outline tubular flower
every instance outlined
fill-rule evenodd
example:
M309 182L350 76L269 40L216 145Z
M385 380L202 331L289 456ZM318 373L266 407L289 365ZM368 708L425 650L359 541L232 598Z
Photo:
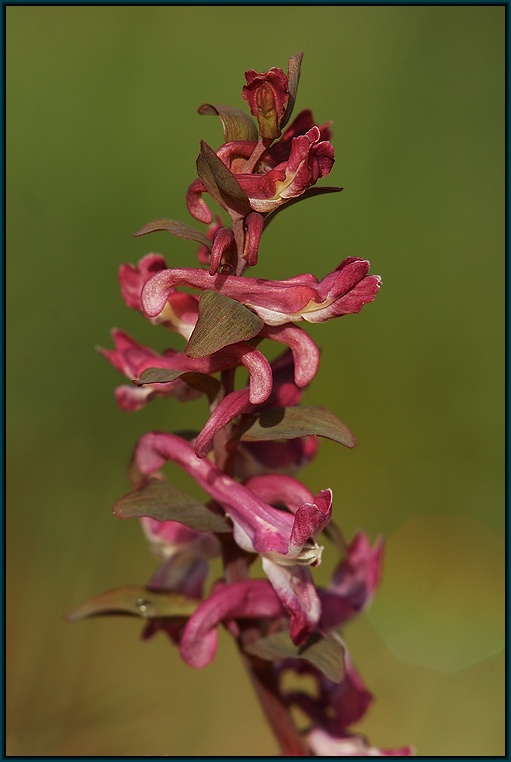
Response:
M139 471L147 477L155 473L167 460L171 460L188 472L203 489L223 508L234 524L234 538L239 547L250 553L258 553L262 557L264 570L291 617L291 636L294 643L300 643L314 630L320 618L320 603L310 573L305 567L319 565L323 548L317 544L317 538L331 518L332 495L330 490L324 490L317 495L314 502L301 505L293 515L271 507L250 490L234 481L208 460L197 458L191 445L176 435L153 432L143 436L135 449L134 461Z
M145 314L153 318L161 315L176 284L202 290L213 289L240 302L254 311L269 325L276 326L291 322L305 321L313 323L321 323L331 318L359 312L363 305L372 301L379 289L381 281L380 276L368 276L369 262L356 257L348 257L331 273L320 281L311 274L299 275L284 281L252 280L239 276L218 274L211 277L205 270L185 268L164 270L155 274L146 281L142 290L141 301Z

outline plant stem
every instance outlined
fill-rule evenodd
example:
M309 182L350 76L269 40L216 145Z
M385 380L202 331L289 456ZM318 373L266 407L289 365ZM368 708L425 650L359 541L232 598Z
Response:
M310 756L310 753L292 720L287 708L283 703L275 675L272 667L272 663L247 654L242 650L240 645L242 658L249 675L257 696L278 742L283 756Z

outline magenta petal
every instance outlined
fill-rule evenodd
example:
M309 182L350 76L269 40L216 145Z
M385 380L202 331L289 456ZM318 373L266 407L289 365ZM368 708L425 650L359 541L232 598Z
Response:
M201 179L197 179L189 186L186 197L186 201L189 212L197 220L206 224L210 224L213 220L213 216L207 205L202 198L202 194L207 191Z
M211 258L209 270L209 274L213 275L218 271L224 254L234 243L234 236L232 230L227 228L222 227L215 235L211 252Z
M214 436L222 429L250 406L248 389L243 389L231 393L222 399L213 412L198 436L195 442L195 451L198 458L205 458L212 448Z
M258 249L260 240L264 227L264 216L257 212L250 212L245 219L246 232L248 239L248 247L247 260L249 266L256 266L258 259Z
M313 503L314 497L308 488L296 479L292 477L281 474L267 474L252 477L244 484L247 488L267 503L273 505L284 504L289 511L295 513L305 503Z
M182 636L180 644L180 652L183 660L191 666L201 668L210 663L215 654L217 646L217 625L222 621L238 618L278 617L283 614L282 605L268 581L260 579L254 579L227 585L217 585L208 599L204 601L189 619Z
M343 624L366 607L372 598L380 577L383 546L382 540L376 542L374 548L371 548L367 538L363 533L359 533L349 545L347 559L340 562L334 573L332 582L327 591L322 590L319 592L322 602L322 612L321 619L322 627L329 629Z
M249 399L251 404L261 404L268 398L271 393L273 385L273 377L270 364L263 354L258 350L246 342L240 342L224 348L217 353L223 357L232 357L232 365L243 364L249 372L250 376L250 386Z
M274 552L285 555L288 550L292 524L292 516L272 508L244 487L231 479L206 458L199 460L190 444L176 435L157 432L151 432L142 436L137 445L134 457L136 466L143 475L149 476L156 472L167 460L171 460L189 473L201 488L217 501L231 518L235 526L235 538L239 545L249 552L263 553Z
M330 520L332 511L332 491L329 489L319 492L313 503L306 503L299 508L296 512L290 543L290 553L297 552L309 538L316 539Z
M138 310L141 310L140 296L142 288L146 280L157 272L166 269L166 264L164 259L161 255L155 254L149 254L140 260L137 267L129 264L120 265L119 274L119 279L122 296L128 307Z
M263 568L275 590L290 616L290 635L294 645L299 645L305 641L308 636L314 632L320 616L320 604L309 568L300 564L285 566L267 556L263 556L262 561Z
M319 365L320 356L318 347L313 340L303 329L290 323L282 325L276 326L265 325L260 335L280 342L290 347L293 354L295 373L295 383L302 388L308 385L316 375Z

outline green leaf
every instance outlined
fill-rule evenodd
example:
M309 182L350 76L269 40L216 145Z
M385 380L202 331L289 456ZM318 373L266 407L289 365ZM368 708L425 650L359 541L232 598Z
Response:
M158 368L148 368L142 371L138 380L132 380L132 384L139 387L146 384L157 383L169 383L184 375L185 371L173 370L162 368Z
M288 67L288 82L289 96L285 113L279 128L283 129L288 122L293 111L296 100L297 89L300 76L301 64L303 56L303 52L301 52L289 58Z
M303 436L314 435L325 437L351 448L356 445L355 439L345 424L330 411L319 407L296 406L292 407L274 409L266 411L256 418L248 421L240 426L234 437L243 441L260 441L280 439L292 439Z
M76 621L93 616L113 614L122 614L136 616L147 619L182 617L188 617L194 613L200 602L177 593L171 592L158 592L150 590L143 586L129 585L105 592L91 599L70 613L65 617L69 621Z
M266 229L270 222L279 212L305 199L324 194L339 192L343 190L343 188L337 187L324 186L322 187L312 187L299 196L290 200L279 206L265 217L264 229Z
M239 184L234 174L228 169L217 155L205 142L201 140L201 150L196 163L198 173L211 197L221 206L227 210L233 210L243 217L251 211L250 203L248 197Z
M340 683L344 676L344 648L338 636L331 634L324 636L317 634L310 636L304 644L300 646L294 645L287 631L281 631L260 639L254 643L243 647L247 653L268 661L275 661L289 658L302 659L310 663L324 674L330 680L335 683Z
M162 368L146 368L140 375L139 380L131 380L134 386L140 387L146 384L159 383L168 383L180 378L190 386L199 391L207 395L211 403L217 396L221 386L220 381L206 374L193 372L173 370Z
M207 356L228 345L254 338L264 326L264 322L261 318L239 302L215 291L207 290L200 295L198 320L187 344L185 350L186 355L192 358L198 358Z
M147 224L132 235L136 237L157 231L167 231L178 237L194 241L204 245L211 251L213 242L209 240L206 235L192 227L184 223L168 219L158 219Z
M113 514L119 518L149 517L159 521L176 521L196 530L208 532L230 532L231 528L225 519L219 515L214 513L203 504L164 481L156 478L152 478L137 489L129 493L117 501L113 507Z
M224 138L224 142L251 140L258 141L258 131L257 126L252 118L244 112L234 107L223 105L215 105L207 103L199 107L198 113L202 115L218 115L222 119Z

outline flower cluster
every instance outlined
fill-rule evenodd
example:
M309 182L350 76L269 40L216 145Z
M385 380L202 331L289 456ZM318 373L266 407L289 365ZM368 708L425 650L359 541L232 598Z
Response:
M284 754L330 756L410 755L410 748L379 751L349 729L360 720L372 699L351 662L339 629L369 604L380 575L382 542L371 545L362 532L347 545L332 518L332 491L325 488L315 495L295 477L301 467L317 454L319 436L353 447L356 439L337 416L325 409L301 405L301 396L318 371L320 351L298 322L322 322L358 311L377 295L381 278L369 274L369 261L349 256L323 278L304 273L281 281L246 278L245 271L257 264L262 233L277 213L316 194L338 192L341 188L316 186L316 182L330 173L335 159L329 123L317 126L310 110L303 110L287 127L296 98L302 54L290 57L287 75L277 67L261 74L247 70L243 95L252 116L233 107L204 104L198 112L221 117L225 142L215 151L202 141L196 165L198 177L190 185L185 199L192 217L209 226L205 232L175 220L158 219L138 230L135 237L161 229L199 244L197 255L201 267L168 268L161 254L148 254L135 266L127 264L120 268L121 292L127 306L186 339L182 352L171 348L159 354L118 329L113 332L115 348L99 350L131 383L115 390L120 408L135 412L156 396L174 397L182 403L203 396L209 404L209 416L201 431L188 436L156 431L145 434L135 448L129 472L133 490L114 505L114 514L121 518L137 517L160 565L148 585L111 591L88 602L70 617L117 611L145 616L144 638L163 630L178 647L184 661L197 669L210 663L216 653L218 625L222 625L233 635ZM160 470L168 460L188 473L210 498L203 504L171 486ZM310 570L322 561L322 536L327 537L341 557L328 589L316 586ZM286 689L284 677L289 673L312 676L316 693ZM285 350L271 363L257 347L264 338L283 344ZM222 557L224 574L207 590L210 558ZM311 722L299 731L288 710L295 705ZM235 372L242 366L249 372L247 386L235 390ZM250 577L250 566L259 555L266 578ZM230 219L211 213L206 197L217 203Z

